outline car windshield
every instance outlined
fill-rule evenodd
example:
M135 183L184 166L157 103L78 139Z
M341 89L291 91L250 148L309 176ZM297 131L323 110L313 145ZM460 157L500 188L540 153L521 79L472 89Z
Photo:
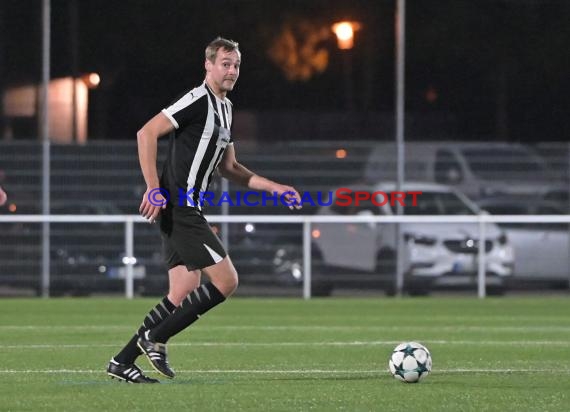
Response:
M515 149L487 148L477 149L466 149L462 150L473 173L480 178L502 178L500 179L518 178L522 175L527 176L539 177L546 172L543 165L525 151Z
M406 202L404 209L404 214L409 215L472 215L477 213L476 209L467 203L455 193L451 192L430 192L425 191L420 195L416 196L416 203L415 207L411 202ZM395 213L395 207L393 207L394 211Z
M526 203L522 199L519 203L497 202L498 203L488 202L483 202L483 208L491 214L502 215L531 215L535 214L537 215L562 214L566 213L561 208L556 205L544 203L540 203L535 205Z
M511 204L500 204L484 203L482 207L491 214L498 215L522 215L531 214L529 211L527 206L522 204L515 205Z

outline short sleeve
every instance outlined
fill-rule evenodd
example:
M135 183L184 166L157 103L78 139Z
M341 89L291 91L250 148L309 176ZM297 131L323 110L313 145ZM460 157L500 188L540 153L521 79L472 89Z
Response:
M196 89L187 93L168 107L162 110L162 112L171 122L176 129L183 128L189 124L203 120L207 112L207 96L201 93L197 93Z

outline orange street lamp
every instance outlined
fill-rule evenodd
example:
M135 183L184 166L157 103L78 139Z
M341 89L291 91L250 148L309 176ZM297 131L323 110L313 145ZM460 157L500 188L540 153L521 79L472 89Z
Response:
M346 21L342 21L332 25L332 30L337 37L338 45L339 49L343 49L344 50L353 48L354 42L354 32L359 30L361 27L360 23L356 22Z
M353 21L342 21L334 24L331 27L337 38L339 50L343 50L345 87L345 95L346 99L345 108L349 111L354 110L353 86L352 71L352 49L354 45L354 32L361 29L361 24Z

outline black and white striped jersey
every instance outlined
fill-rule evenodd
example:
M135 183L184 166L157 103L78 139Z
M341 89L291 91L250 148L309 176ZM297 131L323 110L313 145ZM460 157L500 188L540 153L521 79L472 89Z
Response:
M170 106L162 110L175 127L173 134L170 138L169 153L161 177L161 187L167 190L170 196L169 202L174 206L186 206L195 207L201 210L200 194L207 191L215 170L219 163L228 144L233 144L230 131L232 123L232 103L226 98L222 100L216 96L205 82L185 94Z

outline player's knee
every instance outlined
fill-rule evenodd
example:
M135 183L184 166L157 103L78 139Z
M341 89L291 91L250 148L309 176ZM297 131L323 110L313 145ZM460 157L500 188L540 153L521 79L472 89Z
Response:
M238 286L239 282L237 272L234 271L229 282L229 288L231 289L229 293L230 294L224 295L227 297L234 293Z
M239 283L238 278L237 271L233 270L222 278L211 281L226 298L230 296L234 293L237 288Z

